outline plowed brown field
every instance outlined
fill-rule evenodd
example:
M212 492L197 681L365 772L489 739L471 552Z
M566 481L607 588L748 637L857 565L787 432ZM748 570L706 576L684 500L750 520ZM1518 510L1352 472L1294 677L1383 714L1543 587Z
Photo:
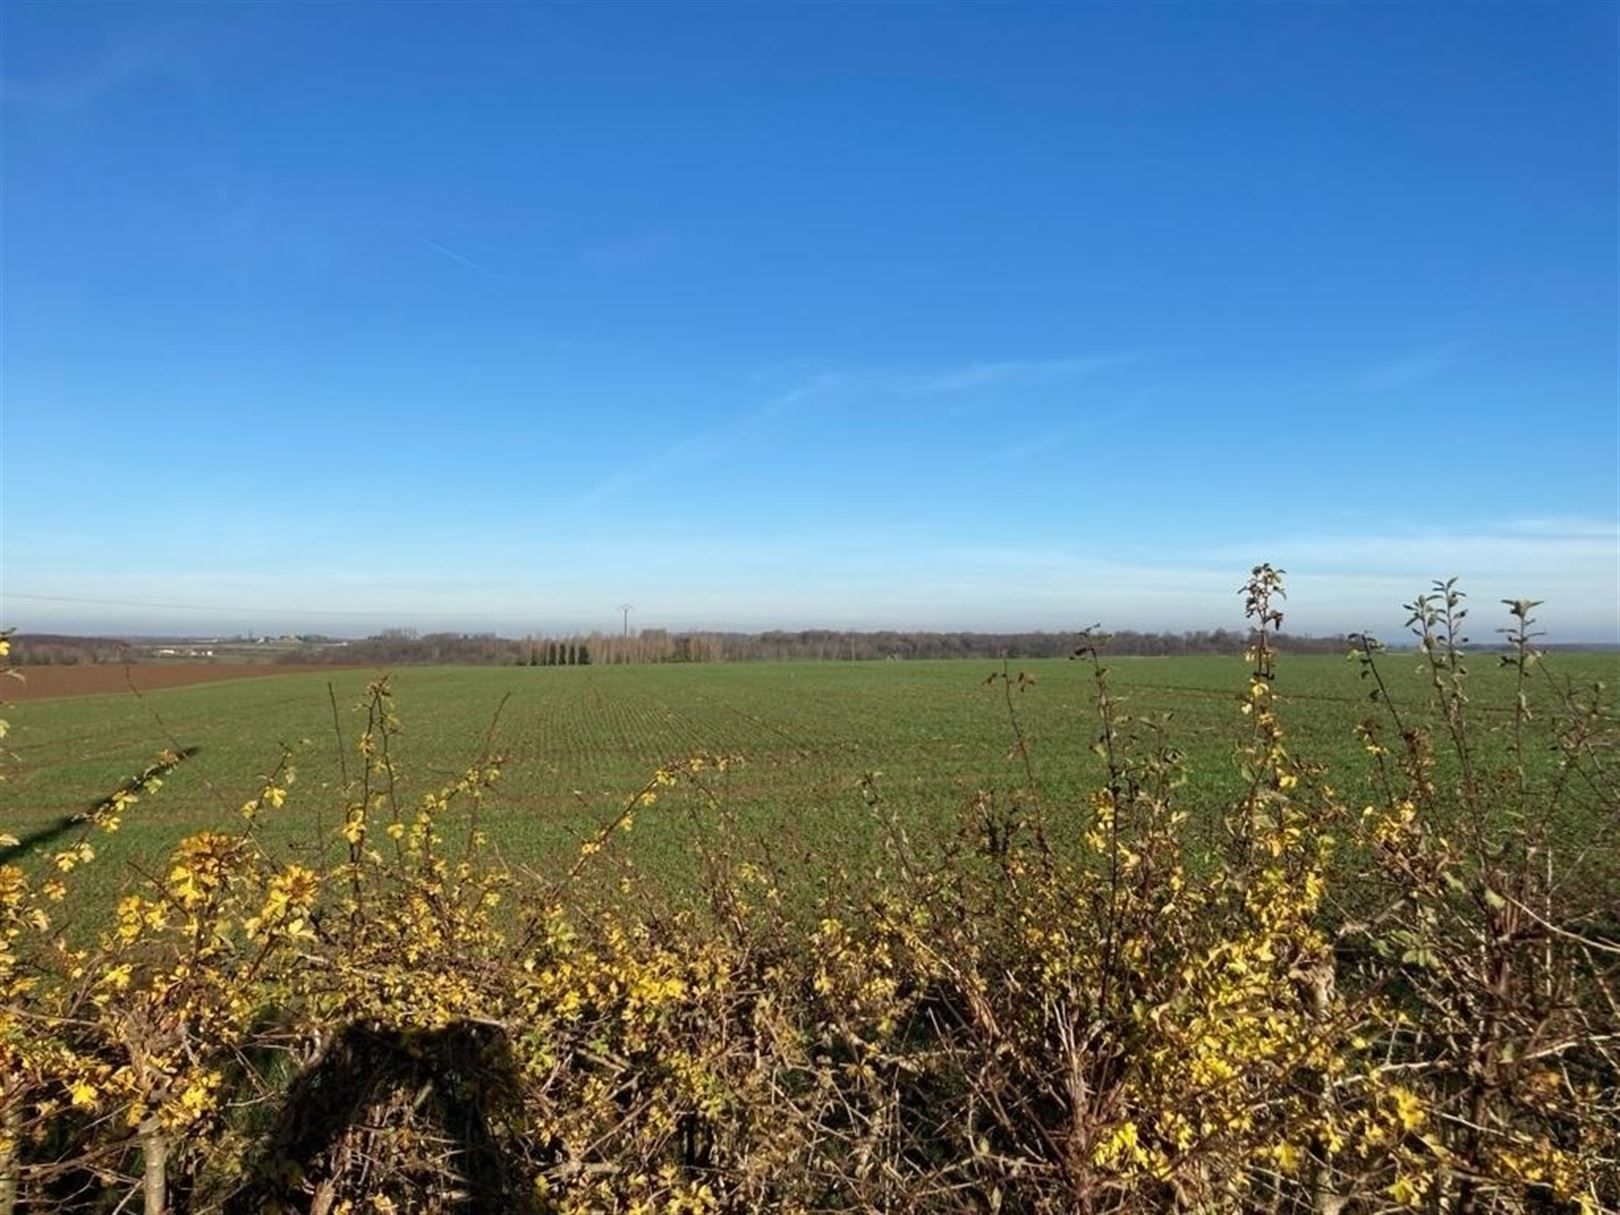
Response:
M132 665L102 664L18 667L22 680L6 679L0 686L0 700L17 701L127 691L132 683L140 692L219 680L292 674L320 670L333 671L341 668L303 664L235 663L153 663Z

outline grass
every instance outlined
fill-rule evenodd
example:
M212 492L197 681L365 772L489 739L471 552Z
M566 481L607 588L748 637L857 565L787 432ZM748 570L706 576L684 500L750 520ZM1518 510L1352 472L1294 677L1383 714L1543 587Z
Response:
M918 834L941 833L978 789L1008 790L1024 783L1001 686L985 682L995 663L958 661L579 668L403 668L393 678L403 729L397 753L407 795L435 788L473 760L504 696L494 738L508 765L485 826L508 859L543 869L559 865L583 837L613 816L658 764L703 750L744 758L717 792L745 829L807 855L857 857L877 838L859 780L875 770L883 801ZM171 744L200 748L156 796L127 816L119 835L96 839L106 863L92 866L81 888L91 903L111 896L126 862L155 865L178 839L210 825L235 822L235 809L276 761L275 741L294 746L299 779L287 806L272 816L266 837L277 847L310 848L338 822L340 777L331 701L350 746L360 724L352 711L371 675L341 671L195 685L147 693L89 696L8 706L17 768L0 790L0 828L20 835L88 806ZM1239 658L1116 658L1107 665L1130 714L1171 714L1171 739L1187 758L1190 803L1213 826L1222 804L1242 787L1233 752L1245 729L1236 705L1246 668ZM1047 807L1078 803L1099 780L1089 676L1083 664L1039 659L1012 664L1036 682L1013 697ZM1328 765L1334 783L1355 803L1368 770L1352 727L1374 711L1355 666L1335 657L1284 656L1278 681L1291 748ZM692 834L709 810L695 791L671 791L622 843L644 871L677 875L690 861ZM1512 702L1511 678L1486 654L1473 661L1473 709L1500 720ZM1562 654L1548 660L1554 670L1578 683L1620 676L1620 654ZM1396 654L1383 660L1395 696L1406 705L1420 705L1425 689L1415 654Z

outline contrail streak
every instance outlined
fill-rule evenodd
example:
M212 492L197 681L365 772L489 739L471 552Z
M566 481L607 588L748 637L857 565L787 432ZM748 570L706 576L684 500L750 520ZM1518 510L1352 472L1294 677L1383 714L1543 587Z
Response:
M501 276L487 267L447 247L425 237L419 235L415 238L423 245L445 257L461 265L487 277L498 280Z

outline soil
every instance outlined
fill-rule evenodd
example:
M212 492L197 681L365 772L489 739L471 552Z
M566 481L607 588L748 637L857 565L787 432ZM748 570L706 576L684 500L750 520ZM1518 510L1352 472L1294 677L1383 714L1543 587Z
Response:
M0 680L0 701L18 701L92 694L128 692L131 684L140 692L219 680L282 675L316 671L336 671L337 667L312 664L232 663L181 663L51 665L17 667L24 678Z

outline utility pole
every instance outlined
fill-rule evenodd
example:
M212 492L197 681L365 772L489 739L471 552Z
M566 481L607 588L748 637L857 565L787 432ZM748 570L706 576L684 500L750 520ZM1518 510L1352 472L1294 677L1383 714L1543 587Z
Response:
M623 636L628 638L629 632L628 622L629 614L632 609L633 605L627 604L621 604L620 609L623 614Z

